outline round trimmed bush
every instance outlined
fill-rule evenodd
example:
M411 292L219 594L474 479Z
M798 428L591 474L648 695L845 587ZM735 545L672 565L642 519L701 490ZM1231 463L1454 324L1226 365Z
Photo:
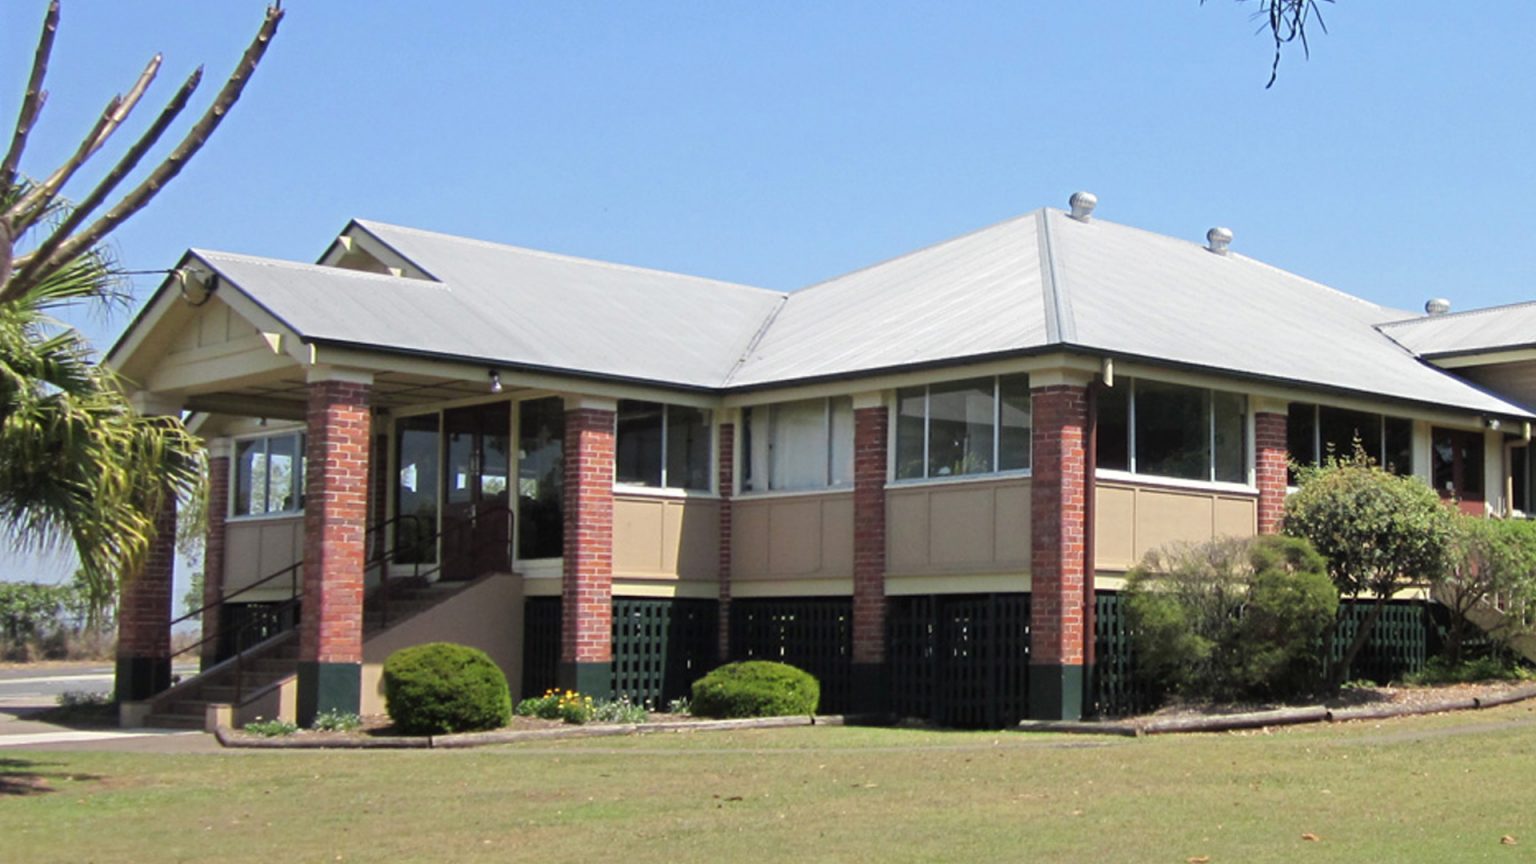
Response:
M804 671L789 665L770 661L744 661L721 666L693 683L690 710L696 716L723 718L758 717L814 714L819 704L820 688L816 678Z
M499 667L482 651L471 647L449 643L428 643L399 650L390 655L383 667L383 684L388 714L396 726L406 734L439 734L500 728L510 722L511 702L507 681Z

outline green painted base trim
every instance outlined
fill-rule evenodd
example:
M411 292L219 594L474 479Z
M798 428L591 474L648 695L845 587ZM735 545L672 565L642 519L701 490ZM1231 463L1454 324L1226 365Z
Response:
M312 661L301 661L297 669L297 723L302 728L309 728L318 714L330 711L359 714L361 706L361 664Z
M139 701L147 699L171 687L171 661L167 658L118 657L116 661L115 678L115 691L118 701Z
M1036 720L1081 720L1085 686L1085 673L1083 665L1049 664L1029 664L1029 718Z
M611 662L562 662L560 667L559 682L561 688L575 691L596 698L607 699L612 697L613 673Z
M851 663L851 683L850 702L844 713L859 713L882 714L890 709L889 664L883 663Z

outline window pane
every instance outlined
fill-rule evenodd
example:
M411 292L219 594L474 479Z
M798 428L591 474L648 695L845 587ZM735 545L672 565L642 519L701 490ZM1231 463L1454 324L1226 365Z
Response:
M1101 388L1097 395L1097 468L1126 471L1130 470L1129 451L1129 437L1128 398L1131 384L1128 380L1113 388Z
M1136 472L1142 474L1200 480L1209 479L1211 462L1209 390L1137 380L1135 399Z
M265 439L250 439L236 442L236 489L233 511L234 515L246 515L266 512L266 472Z
M1302 465L1317 465L1318 455L1316 451L1316 405L1309 403L1290 403L1287 418L1287 446L1290 460ZM1298 483L1294 472L1288 469L1288 483L1293 486Z
M768 420L772 410L766 406L742 408L739 434L741 438L741 488L745 491L759 491L767 489L768 467Z
M286 435L268 439L267 476L267 495L265 512L276 513L298 510L297 493L299 457L298 447L299 435Z
M929 444L928 477L936 477L990 472L993 468L994 412L994 379L984 378L930 386L929 395Z
M1247 483L1246 397L1239 394L1216 392L1213 399L1215 446L1214 479L1227 482Z
M1323 457L1353 458L1357 439L1365 454L1378 465L1382 460L1381 415L1323 406L1319 410L1319 424Z
M906 388L898 391L898 413L896 435L896 478L901 479L920 478L924 476L925 388Z
M618 483L660 487L661 475L663 406L658 403L620 399L617 412L616 475Z
M667 486L697 490L708 490L710 486L710 433L708 412L702 409L671 405L667 407Z
M1412 421L1404 418L1385 417L1385 451L1383 465L1387 470L1400 475L1409 475L1412 470Z
M399 470L396 491L396 513L399 520L396 525L396 561L400 563L431 563L437 560L435 543L427 541L437 532L437 504L439 484L439 417L435 414L402 418L397 425L398 466Z
M771 462L770 488L782 490L820 488L826 486L829 460L827 403L823 398L778 404L772 407Z
M523 401L519 406L518 522L518 557L522 559L557 558L563 556L563 468L564 404L560 397Z
M1028 375L1010 375L999 378L1001 424L999 432L999 470L1030 469L1031 409Z
M851 397L835 397L830 400L830 407L832 419L831 438L831 484L841 486L851 486L854 481L854 415Z

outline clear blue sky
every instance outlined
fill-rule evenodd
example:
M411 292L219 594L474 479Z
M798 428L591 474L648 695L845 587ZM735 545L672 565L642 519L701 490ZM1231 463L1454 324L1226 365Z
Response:
M189 245L310 261L352 216L783 289L805 285L1044 205L1061 206L1080 187L1100 195L1099 217L1199 241L1215 223L1234 229L1238 251L1375 301L1417 310L1432 295L1447 295L1458 309L1536 298L1536 207L1532 207L1536 4L1501 4L1496 11L1426 0L1382 4L1343 0L1324 9L1329 32L1314 32L1311 60L1289 51L1274 89L1265 91L1272 46L1256 29L1254 0L947 3L555 3L290 0L282 30L242 102L190 168L114 240L124 267L169 268ZM23 167L41 173L72 146L108 97L128 86L154 50L167 56L154 96L163 100L198 62L208 66L201 111L261 20L261 0L66 0L45 112ZM13 118L44 1L9 0L0 14L0 121ZM81 326L104 348L128 320L85 315ZM143 106L138 129L159 105Z

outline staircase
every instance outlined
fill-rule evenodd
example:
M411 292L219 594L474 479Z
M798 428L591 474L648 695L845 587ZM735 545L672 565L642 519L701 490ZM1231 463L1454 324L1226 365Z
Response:
M160 728L205 729L208 705L243 702L297 674L299 641L297 631L290 630L279 634L176 685L151 700L152 712L143 718L144 726ZM364 599L364 639L381 633L431 609L475 582L428 583L424 580L395 579L387 587L387 594L377 588Z

